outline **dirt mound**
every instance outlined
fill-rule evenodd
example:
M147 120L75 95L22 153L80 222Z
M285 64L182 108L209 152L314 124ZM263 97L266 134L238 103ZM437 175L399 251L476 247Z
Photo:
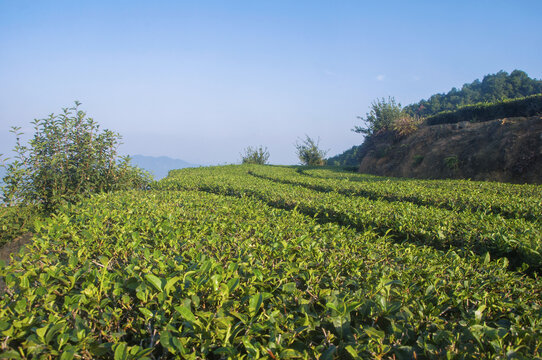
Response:
M542 116L523 118L508 118L479 123L466 122L429 126L424 126L410 136L399 138L392 132L376 135L366 141L363 146L363 155L360 167L360 172L386 176L423 178L430 179L457 178L523 183L542 183Z

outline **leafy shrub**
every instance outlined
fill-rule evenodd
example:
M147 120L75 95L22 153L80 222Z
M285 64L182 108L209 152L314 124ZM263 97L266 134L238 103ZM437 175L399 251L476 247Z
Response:
M145 188L151 181L150 174L131 166L128 157L118 158L117 149L120 144L121 136L109 130L99 131L99 125L78 108L80 103L76 102L74 107L63 109L62 113L33 121L35 132L34 136L27 145L21 145L19 128L15 127L11 130L17 137L15 149L16 158L6 166L7 174L4 178L3 199L6 205L13 206L22 204L39 206L47 212L55 209L64 202L73 202L81 197L100 192L132 188Z
M422 155L415 155L413 159L413 165L416 166L420 165L424 158L424 156Z
M373 101L370 112L366 114L366 118L358 116L358 119L362 120L365 124L365 126L355 126L351 131L364 134L369 136L378 132L391 129L395 121L405 115L402 109L401 104L397 103L393 97L388 97L387 100L384 98Z
M407 114L403 114L403 116L399 117L393 122L392 129L401 137L407 136L415 132L419 127L423 120L417 116L412 116Z
M455 170L458 168L459 162L458 157L455 155L444 158L444 161L447 167L451 170Z
M33 222L39 215L38 209L34 206L0 206L0 247L19 236L33 230Z
M297 142L295 146L296 146L297 154L301 164L311 166L321 166L325 165L325 158L327 151L324 151L319 148L319 140L316 142L307 135L306 134L306 138L301 143Z
M347 150L342 153L329 158L325 161L328 165L337 166L344 166L353 167L357 170L361 161L363 153L362 152L362 145L356 145L351 148Z
M542 94L539 94L526 97L501 101L493 103L480 103L461 107L455 111L447 111L428 117L426 121L427 125L450 124L464 121L477 122L483 122L501 118L525 116L534 116L542 114Z
M244 154L241 154L243 164L258 164L262 165L267 164L268 160L270 156L268 149L261 146L254 148L250 146L245 149Z

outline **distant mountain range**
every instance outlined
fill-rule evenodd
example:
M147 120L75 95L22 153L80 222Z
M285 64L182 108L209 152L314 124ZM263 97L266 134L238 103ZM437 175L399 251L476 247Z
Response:
M157 157L140 155L132 155L131 158L131 163L143 169L148 171L152 174L156 180L162 179L168 175L169 170L185 168L190 167L196 167L201 166L196 164L192 164L185 161L164 156Z

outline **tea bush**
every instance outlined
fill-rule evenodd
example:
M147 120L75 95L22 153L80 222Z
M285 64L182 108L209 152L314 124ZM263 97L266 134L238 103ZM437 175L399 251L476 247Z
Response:
M6 166L7 174L4 178L3 200L8 206L36 204L46 212L52 211L64 202L74 202L83 197L95 193L133 188L145 188L151 182L151 175L142 170L132 167L127 157L119 157L117 150L122 136L109 130L100 131L99 125L79 108L80 103L76 102L74 107L66 108L59 114L52 114L46 118L33 120L35 132L34 136L27 145L22 145L20 128L15 127L11 129L17 138L15 149L16 158Z
M522 98L512 99L491 103L481 103L463 106L454 111L446 111L427 117L426 122L428 125L449 124L465 121L474 122L481 122L510 117L524 117L542 115L542 94L538 94Z

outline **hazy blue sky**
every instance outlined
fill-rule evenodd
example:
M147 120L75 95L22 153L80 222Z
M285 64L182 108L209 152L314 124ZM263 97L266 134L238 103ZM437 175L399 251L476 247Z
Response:
M44 117L79 100L83 109L104 127L121 133L124 138L122 153L169 156L200 164L236 163L246 145L263 145L269 148L272 163L293 164L297 162L294 143L305 134L321 138L321 145L333 155L362 142L361 136L350 131L357 122L356 115L365 115L374 98L392 96L405 105L498 71L525 70L531 77L542 78L542 1L479 0L463 1L270 1L38 1L0 0L0 154L13 147L8 131L11 125L23 126L29 132L31 119Z

